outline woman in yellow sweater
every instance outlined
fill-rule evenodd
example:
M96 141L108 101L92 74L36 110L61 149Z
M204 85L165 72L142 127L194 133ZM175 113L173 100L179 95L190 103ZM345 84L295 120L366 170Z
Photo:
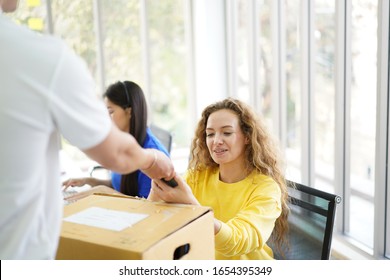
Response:
M229 98L205 107L196 130L191 149L191 158L188 170L183 179L177 175L175 179L179 185L173 189L160 180L153 180L151 192L149 196L150 200L163 200L168 202L183 203L207 206L213 208L215 219L214 223L216 259L274 259L274 254L268 243L272 242L274 249L284 245L288 228L287 221L289 210L287 204L288 196L285 179L280 164L280 157L277 146L272 140L265 126L249 106L238 100Z

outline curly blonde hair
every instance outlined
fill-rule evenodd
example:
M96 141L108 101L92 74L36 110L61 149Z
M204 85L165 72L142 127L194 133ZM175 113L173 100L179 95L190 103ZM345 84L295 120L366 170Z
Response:
M232 111L239 117L241 130L246 138L250 140L245 149L246 159L246 170L248 174L255 169L261 173L270 177L279 185L281 192L282 213L276 221L274 230L271 236L271 242L275 245L275 249L283 256L283 248L288 247L287 235L288 231L288 224L287 220L289 213L288 200L289 200L285 176L282 167L284 163L278 146L269 133L265 124L253 110L253 109L243 102L237 99L232 98L228 98L210 105L203 110L201 118L198 123L191 146L191 155L189 163L189 169L198 170L209 168L215 169L219 166L212 158L208 150L206 142L206 128L208 119L211 114L222 109L227 109Z

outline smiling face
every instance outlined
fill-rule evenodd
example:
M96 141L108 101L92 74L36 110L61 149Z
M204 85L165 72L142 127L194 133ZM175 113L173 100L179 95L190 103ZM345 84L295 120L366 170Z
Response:
M110 116L113 121L120 130L124 132L129 132L130 126L130 124L131 108L128 108L124 109L120 106L117 105L112 102L106 97L105 96L104 100Z
M222 167L223 165L244 166L245 160L245 146L248 142L245 137L241 129L239 118L233 111L224 109L211 113L207 121L206 130L206 143L210 154L214 161Z

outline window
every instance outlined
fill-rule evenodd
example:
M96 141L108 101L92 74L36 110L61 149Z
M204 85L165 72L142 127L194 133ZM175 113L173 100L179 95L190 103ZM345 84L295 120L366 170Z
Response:
M334 151L335 147L334 143L335 139L335 71L335 44L336 34L335 5L335 1L317 0L314 4L314 31L312 35L314 35L314 48L315 52L313 64L314 66L314 90L313 95L315 99L314 105L315 117L314 125L315 145L315 153L314 157L315 163L314 185L318 188L330 192L335 192L334 185Z
M265 79L275 81L270 87L271 105L272 114L262 102L260 114L271 118L269 123L273 124L285 149L287 160L287 174L289 179L308 182L318 188L341 195L344 199L338 211L337 237L357 252L368 258L384 258L389 249L384 246L389 243L385 225L387 208L384 197L389 197L388 188L389 169L387 163L389 157L388 140L389 130L388 83L389 75L383 77L381 92L376 88L380 77L377 72L378 42L388 42L389 8L387 1L354 0L350 1L328 1L324 0L308 1L240 1L230 0L227 15L238 15L237 19L228 20L228 35L240 42L228 39L228 60L236 62L236 71L232 71L230 79L237 82L229 84L229 92L239 91L238 97L250 101L257 100L253 95L260 94L249 87L258 78L261 85L267 85ZM260 38L265 41L264 48L257 48L255 53L248 52L246 43L255 29L251 24L251 13L258 4L258 19L268 19L260 22ZM259 76L252 76L243 71L258 54L261 58L259 64ZM382 72L388 73L388 57L389 49L388 43L381 51ZM384 13L381 21L383 38L378 38L378 11ZM279 62L271 66L263 62L272 58ZM383 133L378 132L378 123L382 124ZM377 102L377 95L381 97L381 102ZM377 171L379 162L381 171ZM266 51L271 46L272 52ZM265 73L272 76L265 78Z
M350 116L347 116L350 122L350 187L350 196L346 195L345 199L349 199L349 209L346 210L350 217L349 224L345 225L346 233L358 241L373 249L374 215L375 161L375 139L376 117L376 89L377 75L376 71L377 67L376 61L377 53L377 24L378 20L377 15L377 1L365 0L353 0L351 8L351 81L350 105Z
M287 174L296 181L302 181L302 161L301 145L302 141L301 128L302 122L302 112L303 108L301 108L302 88L301 80L302 66L302 56L300 40L301 21L299 21L300 17L300 0L284 1L285 26L285 46L286 48L285 53L286 57L285 60L286 98L285 102L286 106L286 147L287 162L288 168Z
M109 85L118 81L130 80L140 85L144 90L146 96L148 97L146 81L144 73L143 60L143 56L144 52L141 29L142 23L140 1L135 0L131 1L117 1L114 6L111 1L100 1L101 5L99 7L101 17L100 24L102 32L102 45L104 81L104 87Z
M64 39L70 47L72 47L86 62L91 72L97 81L98 76L97 67L97 53L96 34L90 30L94 30L94 17L92 1L85 1L81 2L77 1L73 1L69 3L66 1L49 1L50 5L51 13L53 17L52 29L55 35Z

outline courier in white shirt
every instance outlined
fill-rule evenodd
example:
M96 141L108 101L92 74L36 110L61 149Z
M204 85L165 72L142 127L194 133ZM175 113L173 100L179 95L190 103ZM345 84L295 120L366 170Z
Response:
M54 259L57 249L63 205L60 188L59 151L61 134L72 144L84 151L89 157L110 169L122 173L128 173L140 169L150 177L171 179L175 174L171 160L163 153L152 149L142 149L131 135L122 132L113 125L103 103L95 93L95 84L84 62L58 38L38 34L25 27L17 25L1 12L0 17L0 129L1 133L0 152L0 259ZM0 6L3 12L13 12L17 5L18 0L0 0Z

